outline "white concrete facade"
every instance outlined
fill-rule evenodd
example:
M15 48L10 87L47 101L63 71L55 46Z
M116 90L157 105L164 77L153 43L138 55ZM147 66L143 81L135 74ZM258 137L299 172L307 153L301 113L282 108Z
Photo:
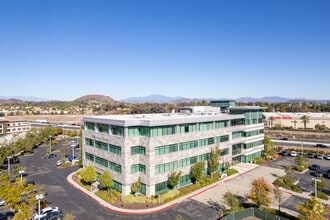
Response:
M263 147L263 142L264 136L263 132L264 126L260 119L259 123L244 125L232 125L232 121L237 120L244 120L244 114L230 114L217 112L213 114L184 114L180 113L160 114L130 115L115 115L84 117L83 146L83 165L86 166L92 164L100 174L106 169L110 171L115 181L121 186L119 190L124 195L131 193L131 186L140 176L146 190L143 193L149 196L157 194L157 184L163 183L167 181L170 174L174 171L182 171L182 176L189 175L191 167L196 159L206 161L206 155L210 153L212 148L217 146L227 153L220 157L220 163L232 162L233 158L245 162L250 162L254 155L261 154ZM132 130L136 128L147 130L143 135L133 135ZM139 146L143 149L145 153L133 154L132 149ZM163 129L171 134L155 135L156 132ZM122 128L123 132L119 134L113 134L118 127ZM109 149L114 146L121 151L114 153ZM225 122L227 126L219 127L218 122ZM242 137L233 137L233 133L241 133ZM232 152L233 145L237 146L235 152ZM163 153L162 149L170 152ZM245 138L243 134L249 134ZM101 133L99 127L103 128ZM219 141L221 136L223 141ZM139 171L134 170L138 167ZM103 148L99 146L102 143Z

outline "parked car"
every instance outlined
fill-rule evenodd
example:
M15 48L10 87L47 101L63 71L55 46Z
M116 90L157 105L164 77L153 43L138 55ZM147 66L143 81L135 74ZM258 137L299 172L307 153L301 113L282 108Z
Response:
M73 160L76 161L79 159L75 156L69 156L68 161L72 162Z
M62 165L62 161L60 160L59 159L56 163L57 167L58 166Z
M47 207L45 208L40 211L40 214L36 213L30 218L33 220L45 220L53 217L54 216L62 216L62 212L60 211L58 207Z
M327 172L321 169L319 169L314 172L313 173L314 176L317 177L323 177L323 175Z
M330 170L327 170L323 175L323 177L330 179Z
M324 156L323 154L317 154L316 157L316 159L321 159L322 160Z
M7 165L8 163L8 159L10 164L15 164L20 163L19 158L17 157L13 157L11 158L7 159L9 158L5 158L4 163L4 165Z
M12 219L13 216L14 218L15 213L12 211L3 211L5 212L0 212L0 220L3 220Z
M73 143L69 146L72 148L79 148L79 144L77 143Z
M324 144L316 144L316 147L321 148L325 148L328 147Z
M309 169L312 170L317 170L321 169L320 165L315 164L311 164L313 165L309 166Z
M280 154L283 156L287 156L288 155L288 151L286 150L282 150Z
M51 154L47 154L44 158L46 159L49 158L53 158L57 157L57 154L53 153L49 153Z
M288 138L287 138L283 137L285 138L281 138L278 140L288 140Z
M330 154L325 154L324 157L325 159L330 160Z
M290 154L290 156L294 157L298 156L297 155L296 151L291 151Z
M312 152L308 152L308 158L314 158L314 153Z
M1 198L0 199L0 206L4 206L5 205L5 201Z

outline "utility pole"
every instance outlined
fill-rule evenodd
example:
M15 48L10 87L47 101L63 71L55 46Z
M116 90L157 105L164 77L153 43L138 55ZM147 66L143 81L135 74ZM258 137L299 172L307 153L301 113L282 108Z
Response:
M315 185L314 183L315 187L315 197L317 200L317 182L321 182L321 180L317 178L312 178L313 181L315 181Z

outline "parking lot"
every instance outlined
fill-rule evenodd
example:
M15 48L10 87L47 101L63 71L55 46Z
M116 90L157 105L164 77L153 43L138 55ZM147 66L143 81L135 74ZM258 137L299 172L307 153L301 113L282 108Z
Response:
M59 145L54 147L58 155L55 157L44 159L48 147L40 147L34 150L34 154L29 156L23 156L19 157L21 162L20 165L27 167L27 180L32 180L37 184L45 185L47 192L46 199L50 206L58 206L65 216L66 213L71 213L78 219L84 220L85 219L101 220L105 219L128 220L142 220L146 219L150 220L167 219L175 219L177 214L179 214L186 219L216 219L217 211L200 202L192 200L185 201L171 208L150 214L128 215L117 213L107 209L72 186L66 181L66 177L71 173L78 169L79 165L72 166L65 168L58 168L56 165L57 160L61 160L61 154L60 149L64 146L60 145L64 142L57 139ZM75 155L79 157L79 149L75 149ZM67 154L71 155L69 151Z

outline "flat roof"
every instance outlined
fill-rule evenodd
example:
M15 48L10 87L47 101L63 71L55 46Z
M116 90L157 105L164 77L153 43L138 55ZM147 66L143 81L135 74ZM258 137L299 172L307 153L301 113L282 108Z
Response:
M237 119L244 118L244 114L232 115L224 113L220 113L214 114L215 113L205 114L194 114L172 113L161 113L157 114L140 114L118 115L107 115L84 117L83 121L99 123L103 123L116 125L121 126L159 126L164 125L183 124L204 122L217 121Z

